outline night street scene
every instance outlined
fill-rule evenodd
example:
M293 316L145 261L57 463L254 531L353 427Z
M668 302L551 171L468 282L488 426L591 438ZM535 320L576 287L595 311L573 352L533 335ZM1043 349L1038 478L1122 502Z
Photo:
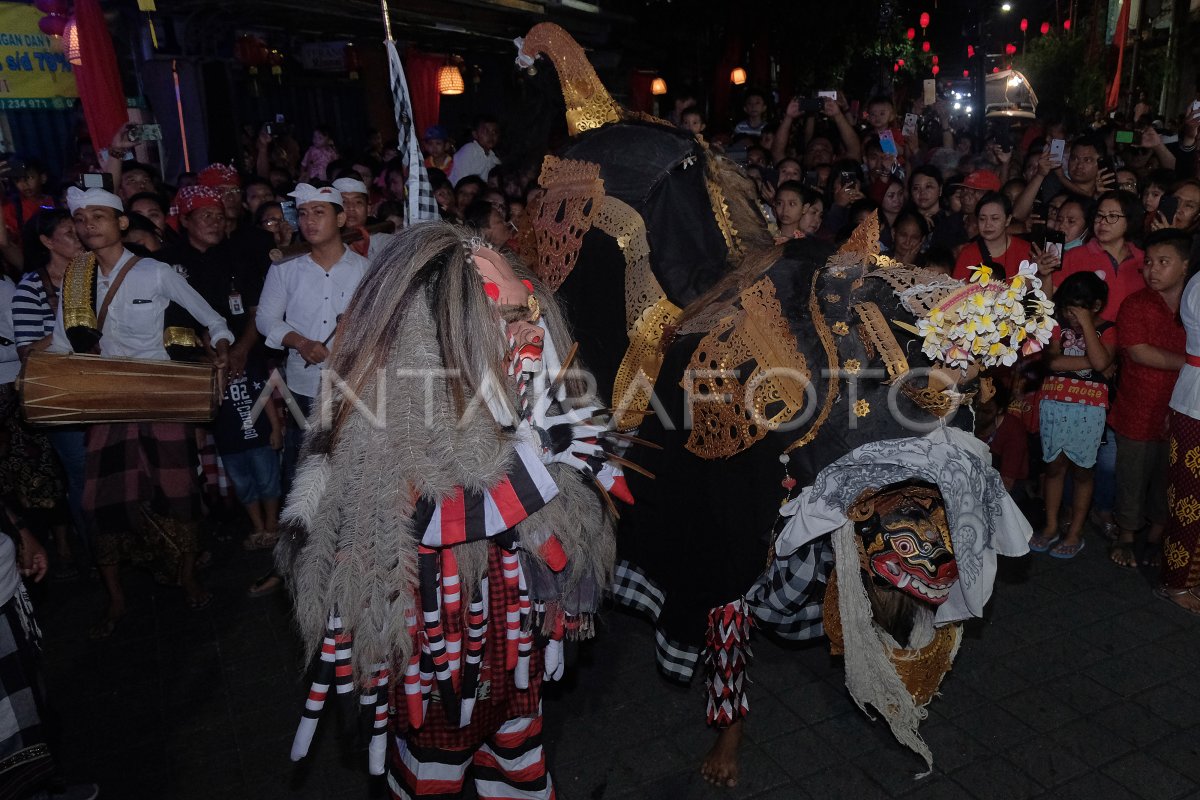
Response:
M1200 0L845 0L839 3L649 0L10 0L0 11L0 800L800 800L824 798L1200 800Z

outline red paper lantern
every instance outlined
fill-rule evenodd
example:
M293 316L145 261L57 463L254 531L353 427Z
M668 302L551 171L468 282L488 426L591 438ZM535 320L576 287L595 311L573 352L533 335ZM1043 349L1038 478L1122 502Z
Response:
M1063 27L1065 31L1070 31L1071 27L1071 21L1069 18L1063 21Z
M919 19L921 29L927 28L930 23L930 15L926 12L922 12Z
M967 52L968 58L975 58L975 48L971 45L967 45Z
M903 67L905 64L905 60L903 59L898 59L896 63L899 67Z
M248 71L250 75L257 75L259 68L264 66L269 62L270 52L265 42L255 36L249 35L238 36L235 46L235 57Z
M1006 55L1010 56L1014 55L1017 51L1017 47L1011 43L1005 44L1005 51Z
M921 51L926 53L930 52L931 46L929 41L923 41Z
M935 64L935 65L939 63L939 59L937 55L932 56L932 63Z
M61 37L65 31L68 20L66 16L48 15L41 18L38 23L39 28L43 34L53 37Z
M915 38L916 33L915 29L910 27L906 32L906 38L911 41Z
M1043 22L1040 27L1040 31L1042 35L1047 35L1050 31L1051 27L1049 22Z
M1020 29L1023 33L1027 31L1028 27L1028 21L1026 18L1022 18L1019 25Z
M940 71L940 66L936 65L932 65L931 71L934 76L938 75Z
M897 74L900 70L901 66L898 62L893 65L893 71Z
M998 66L992 68L992 72L993 74L1001 72Z
M969 74L969 70L965 69L964 69L962 74L964 78L968 78L970 73Z

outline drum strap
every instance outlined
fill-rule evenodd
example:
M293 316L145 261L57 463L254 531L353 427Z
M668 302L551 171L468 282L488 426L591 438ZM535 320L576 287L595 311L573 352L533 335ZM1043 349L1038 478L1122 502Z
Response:
M56 314L58 309L58 298L59 292L52 279L46 267L42 267L38 271L41 280L43 284L43 289L46 295L48 304L52 314Z
M109 308L121 285L133 266L140 260L140 257L135 256L126 263L109 287L102 304L97 319L97 329L102 332Z

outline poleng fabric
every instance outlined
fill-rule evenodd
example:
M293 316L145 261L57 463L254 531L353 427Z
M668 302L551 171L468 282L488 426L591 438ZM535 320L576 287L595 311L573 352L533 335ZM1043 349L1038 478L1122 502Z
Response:
M1170 589L1189 589L1200 585L1200 420L1171 410L1169 420L1170 432L1169 436L1168 499L1169 515L1162 543L1162 584Z
M389 752L388 786L392 797L398 800L449 800L460 797L468 772L472 775L476 796L482 800L554 800L555 792L546 768L545 755L541 741L542 719L539 707L536 716L516 718L506 722L475 750L449 750L424 747L398 738Z
M12 800L29 796L51 776L54 767L42 723L44 705L37 676L36 647L25 627L21 605L29 603L22 587L17 594L0 608L0 800Z

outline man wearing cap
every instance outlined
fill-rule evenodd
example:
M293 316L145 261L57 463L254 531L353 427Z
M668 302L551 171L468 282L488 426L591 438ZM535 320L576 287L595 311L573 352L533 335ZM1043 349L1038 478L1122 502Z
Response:
M436 125L426 129L423 141L424 149L427 154L424 162L427 169L438 169L448 176L451 172L454 160L448 134L443 127Z
M448 175L449 179L456 187L461 179L469 175L474 175L486 181L492 169L502 163L494 150L499 138L499 128L497 120L489 115L480 115L475 120L472 133L473 141L465 145L455 153L452 169Z
M256 317L257 329L265 336L267 347L288 349L285 381L302 414L307 418L321 382L322 371L340 316L345 310L368 266L368 260L345 246L340 236L346 220L341 193L333 187L319 187L301 182L291 194L298 207L300 232L311 247L311 253L271 266L267 274ZM290 416L284 454L284 478L288 481L294 468L306 422Z
M247 360L259 337L254 318L262 283L261 273L255 263L238 250L227 238L225 223L226 207L218 190L202 185L180 188L176 198L183 235L182 241L159 252L161 260L174 266L213 309L222 315L236 340L229 350L229 376L234 379L242 374Z
M126 609L118 572L121 556L139 552L139 544L151 548L165 578L181 583L191 609L205 608L212 597L200 587L195 575L196 521L199 510L194 429L181 422L93 424L85 432L86 449L83 512L93 530L96 558L111 601L106 614L92 632L95 637L109 636ZM160 261L136 257L122 245L122 230L128 225L120 198L104 190L71 188L66 198L81 242L88 251L71 263L64 279L51 347L52 352L99 352L102 356L168 360L163 336L165 311L172 302L181 305L206 329L218 369L226 367L232 335L224 321L174 268Z
M369 200L368 188L362 181L355 178L345 177L334 181L333 186L341 195L346 219L344 227L347 231L361 230L362 238L350 244L350 248L356 253L372 261L393 238L393 234L379 232L372 234L367 232Z

